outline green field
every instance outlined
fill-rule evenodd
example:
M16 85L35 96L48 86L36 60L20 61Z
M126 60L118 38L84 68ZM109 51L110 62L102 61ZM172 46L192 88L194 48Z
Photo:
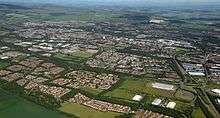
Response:
M63 106L59 108L60 111L70 114L72 114L78 117L83 118L114 118L116 116L120 115L120 113L112 112L104 112L93 109L76 103L65 102L67 103L63 103L62 105Z
M220 89L220 85L213 82L209 82L206 87L208 89Z
M186 100L184 101L189 101L189 102L193 100L194 96L192 93L184 90L178 89L180 90L177 90L176 94L175 92L175 96L177 99Z
M9 65L9 63L3 60L0 60L0 69L1 69Z
M99 89L95 89L88 87L80 87L80 89L94 95L97 95L103 91L104 90Z
M73 56L83 58L88 58L92 56L94 54L86 51L79 51L81 50L77 51L71 54Z
M176 103L176 105L174 109L183 113L190 115L193 109L193 108L190 103L181 102L179 101L175 101Z
M202 110L200 109L202 108L198 108L194 109L194 111L192 113L192 118L206 118L206 117Z
M105 96L110 96L118 98L130 99L131 100L134 95L139 94L148 94L156 97L157 96L167 97L170 98L174 97L174 92L176 91L169 91L153 88L151 87L152 81L146 79L142 79L127 77L129 78L123 78L126 79L119 87L105 94Z
M176 54L180 54L178 55L184 54L188 51L187 50L183 48L176 48L175 50Z
M66 116L60 113L55 111L49 110L41 106L35 104L19 97L11 95L5 92L4 90L0 89L0 118L35 118L67 118Z
M66 54L58 53L53 56L56 58L57 58L67 61L72 61L78 63L80 63L92 56L94 54L84 51L77 51L73 53L68 55Z

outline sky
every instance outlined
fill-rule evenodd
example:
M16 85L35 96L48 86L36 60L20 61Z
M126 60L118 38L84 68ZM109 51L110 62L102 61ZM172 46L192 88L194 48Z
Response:
M29 3L49 3L63 5L70 5L87 4L110 5L143 5L141 6L148 5L157 5L161 6L172 5L205 5L214 5L219 4L220 6L220 0L0 0L0 1L7 2L12 2Z

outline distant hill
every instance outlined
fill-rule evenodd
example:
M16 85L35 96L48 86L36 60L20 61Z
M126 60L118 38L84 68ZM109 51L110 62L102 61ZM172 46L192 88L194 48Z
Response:
M10 4L4 3L0 3L0 8L2 9L6 8L4 9L30 9L30 8L23 6Z

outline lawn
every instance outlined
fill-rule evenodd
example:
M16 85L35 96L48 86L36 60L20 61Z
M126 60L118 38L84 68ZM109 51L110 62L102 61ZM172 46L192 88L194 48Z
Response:
M60 111L70 114L72 114L78 117L83 118L114 118L116 116L120 115L120 113L112 112L104 112L93 109L89 107L88 107L75 103L66 102L61 105L63 106L59 108Z
M5 92L4 90L0 89L0 117L3 118L39 118L67 118L66 116L58 112L47 109L41 106L26 100L16 96L11 95Z
M197 108L193 110L192 114L192 118L206 118L206 117L202 110L200 109L202 108Z

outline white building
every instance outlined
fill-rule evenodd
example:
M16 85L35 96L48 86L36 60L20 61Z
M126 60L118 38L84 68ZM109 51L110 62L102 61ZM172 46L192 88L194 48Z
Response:
M157 19L152 19L148 22L153 23L159 24L162 23L166 21Z
M140 101L144 98L140 95L135 95L132 99L132 100L136 101Z
M176 103L174 102L169 102L166 107L172 109L176 106Z
M212 89L211 91L219 95L220 95L220 89Z
M187 72L191 75L196 76L204 76L206 75L202 72Z
M155 101L152 102L152 105L157 105L155 106L161 105L159 104L163 101L162 100L157 98L153 100Z
M152 83L152 87L165 90L175 90L173 85L166 84L160 83L155 82L157 83Z

